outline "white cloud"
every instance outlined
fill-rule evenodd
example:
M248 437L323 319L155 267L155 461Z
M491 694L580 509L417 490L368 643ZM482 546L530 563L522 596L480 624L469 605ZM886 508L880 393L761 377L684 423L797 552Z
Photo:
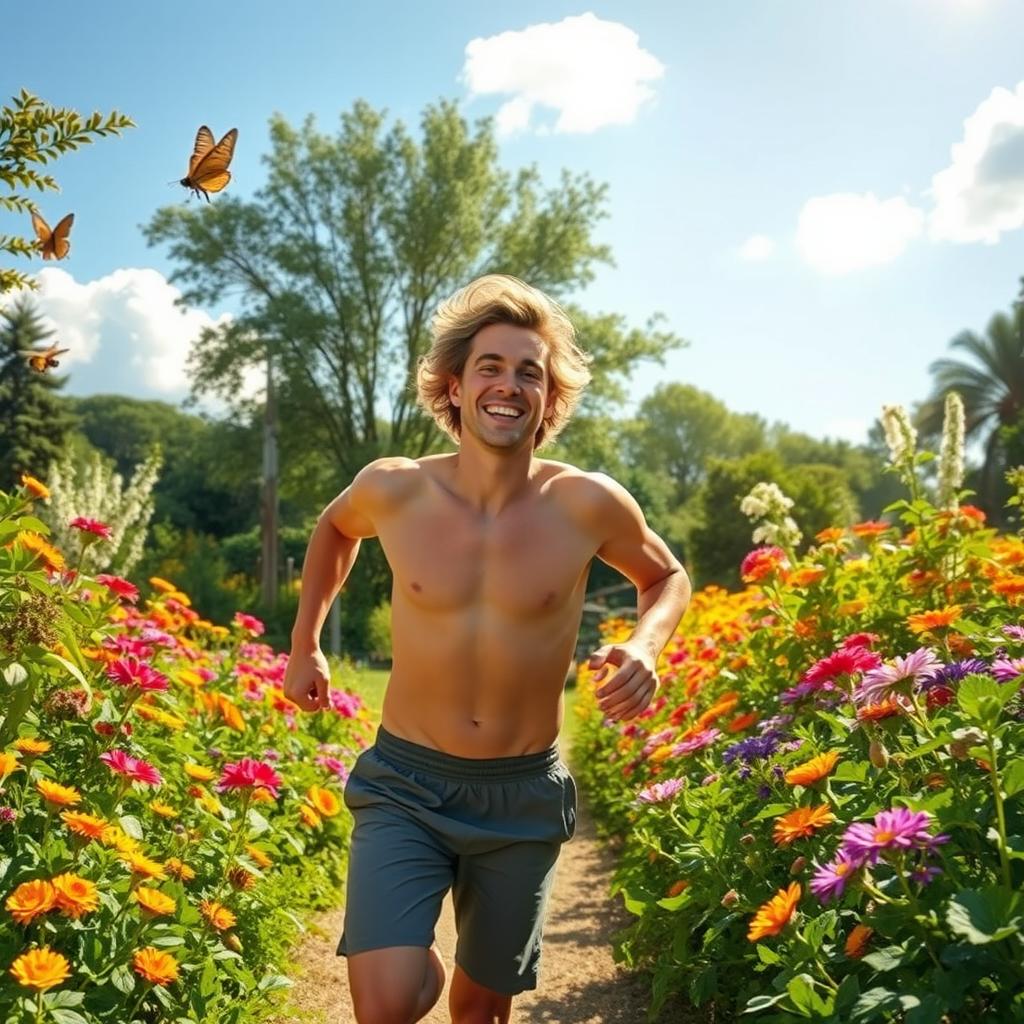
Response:
M933 176L931 192L935 206L929 218L930 236L938 240L996 243L1001 233L1024 226L1024 82L1020 82L1014 91L998 86L965 121L963 139L951 147L951 165Z
M528 129L535 106L553 108L558 114L553 131L564 133L589 133L608 125L632 123L642 105L655 95L648 83L663 76L665 67L650 53L640 47L637 33L621 23L603 20L590 12L554 23L539 23L523 29L471 40L465 48L466 58L460 78L469 89L470 97L509 93L513 97L502 105L496 117L497 128L504 136Z
M739 251L740 259L746 262L761 262L767 260L774 254L775 244L772 239L764 235L755 234L744 242Z
M908 243L922 232L925 214L901 197L881 201L872 194L837 193L808 200L801 210L797 230L797 245L806 262L822 273L841 274L891 262L902 254Z
M199 310L174 305L181 292L154 269L122 268L94 281L79 284L66 270L47 267L38 274L39 291L32 294L60 346L71 350L61 357L61 371L70 370L69 391L76 394L111 393L173 401L184 397L188 390L185 366L190 347L202 329L230 319L226 313L216 320Z

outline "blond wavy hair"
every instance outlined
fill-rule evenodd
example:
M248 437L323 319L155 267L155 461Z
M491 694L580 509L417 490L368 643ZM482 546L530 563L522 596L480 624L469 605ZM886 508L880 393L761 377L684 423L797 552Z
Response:
M449 399L449 378L455 377L461 380L474 338L481 329L496 322L534 330L543 339L548 349L548 387L557 393L551 411L543 420L534 438L534 450L550 445L568 423L591 377L589 367L592 357L577 345L574 327L563 309L543 292L510 275L490 274L476 279L440 304L432 321L433 342L429 351L418 359L416 378L417 402L454 441L459 442L461 431L461 413Z

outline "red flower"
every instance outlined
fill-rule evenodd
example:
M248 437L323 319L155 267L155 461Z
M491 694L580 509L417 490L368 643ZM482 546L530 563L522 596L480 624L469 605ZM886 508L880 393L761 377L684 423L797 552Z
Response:
M113 593L119 597L134 603L139 598L139 592L137 587L129 581L119 576L106 574L98 574L95 579Z
M255 617L242 612L236 612L233 620L235 624L246 630L253 636L259 636L263 634L265 630L264 622Z
M111 750L100 755L100 760L106 764L115 772L136 781L155 786L161 784L163 780L158 770L147 762L127 754L121 750Z
M132 654L118 659L108 666L107 671L108 677L120 685L126 687L136 687L141 690L148 691L163 691L169 688L168 679L159 672L141 661Z
M841 675L849 675L877 668L881 663L880 655L859 645L842 647L837 651L819 660L803 676L803 682L818 683L833 679Z
M71 527L90 534L105 540L112 540L112 529L98 520L80 516L71 520L69 524Z
M216 787L219 793L231 789L250 787L261 787L267 789L275 798L283 781L270 764L250 758L243 758L240 762L224 764L221 777Z

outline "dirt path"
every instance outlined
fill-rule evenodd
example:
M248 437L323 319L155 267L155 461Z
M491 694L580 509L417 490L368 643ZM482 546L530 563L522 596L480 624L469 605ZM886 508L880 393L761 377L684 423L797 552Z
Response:
M633 975L612 961L611 936L629 922L629 915L606 895L616 859L596 836L593 823L581 796L575 838L563 847L545 927L539 989L516 997L513 1004L512 1024L642 1024L649 1004L649 984L645 977ZM356 1024L349 996L344 958L334 955L344 912L340 909L321 915L296 952L295 988L291 991L285 1011L267 1024ZM424 1024L450 1024L447 1002L455 945L454 920L450 896L445 901L436 931L436 941L450 979L440 1000L424 1019ZM661 1024L700 1024L701 1018L679 1006L664 1010Z

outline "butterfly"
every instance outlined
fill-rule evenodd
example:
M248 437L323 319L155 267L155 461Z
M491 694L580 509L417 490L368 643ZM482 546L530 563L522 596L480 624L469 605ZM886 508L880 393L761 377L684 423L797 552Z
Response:
M232 158L238 133L237 129L230 129L216 145L213 134L207 126L203 125L198 130L192 155L189 161L188 175L178 183L197 194L205 196L209 203L209 192L219 192L229 183L231 176L227 169Z
M59 361L54 357L70 351L66 348L59 348L55 345L46 349L24 350L20 353L27 357L29 366L34 370L40 373L44 372L49 368L55 368L59 367Z
M73 213L67 215L57 223L56 227L51 231L50 227L40 214L32 209L31 216L33 225L44 260L53 259L63 259L68 255L70 244L68 237L74 218Z

